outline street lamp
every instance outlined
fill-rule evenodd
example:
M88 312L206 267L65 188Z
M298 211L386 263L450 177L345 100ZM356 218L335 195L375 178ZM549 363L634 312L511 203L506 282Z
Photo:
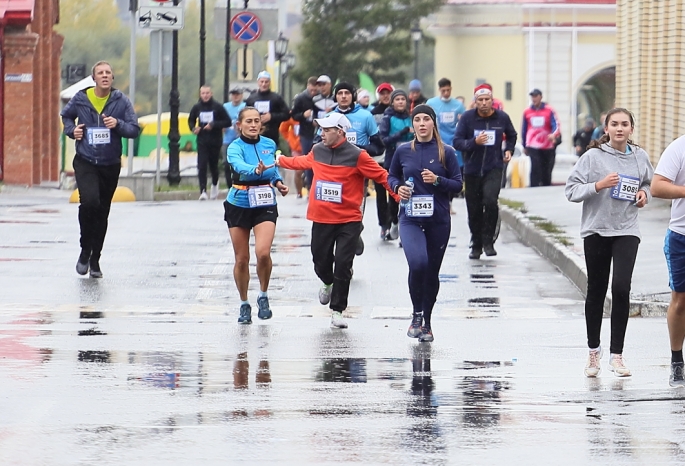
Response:
M283 58L285 65L285 70L284 74L288 74L289 79L288 84L289 82L289 90L288 95L290 101L293 97L292 90L292 78L289 73L295 67L296 61L296 56L292 52L288 52Z
M283 75L288 71L283 71L283 64L282 60L286 54L289 42L288 38L284 37L282 32L280 32L279 36L275 42L275 57L279 64L279 80L278 85L279 93L284 94L283 89Z
M422 38L422 31L418 24L415 24L411 29L411 37L414 43L414 50L415 54L414 61L414 79L418 79L418 61L419 55L418 51L419 43Z

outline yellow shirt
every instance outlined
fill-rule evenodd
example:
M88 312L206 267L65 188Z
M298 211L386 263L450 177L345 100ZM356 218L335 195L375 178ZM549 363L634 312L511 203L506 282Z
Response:
M107 96L101 98L101 97L96 96L95 91L95 87L87 89L86 93L89 100L98 113L101 114L111 94L107 94Z

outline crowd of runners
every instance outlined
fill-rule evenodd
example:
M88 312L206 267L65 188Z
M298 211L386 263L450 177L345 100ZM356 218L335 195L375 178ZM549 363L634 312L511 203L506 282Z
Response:
M438 82L439 95L426 100L419 80L412 81L406 91L384 82L377 87L375 103L368 92L347 81L334 82L327 74L308 79L307 88L288 105L281 95L271 90L271 76L265 71L258 74L257 89L245 100L241 89L232 89L230 102L217 103L209 86L200 87L200 99L190 112L189 126L197 136L200 200L218 198L220 160L229 189L223 208L235 256L234 277L240 300L238 323L251 324L253 311L248 297L250 237L254 233L259 285L257 318L272 318L268 292L272 263L270 255L278 218L277 197L290 194L282 177L285 170L295 170L297 197L308 197L307 218L312 222L311 247L314 271L321 281L318 300L331 308L331 327L348 328L343 313L347 307L355 255L363 255L362 222L369 188L375 190L380 241L397 241L406 256L409 270L408 284L413 310L407 335L422 342L434 341L431 318L440 287L439 273L451 231L451 200L458 195L465 197L471 236L468 257L473 260L496 255L498 199L506 164L512 158L518 137L511 120L487 83L476 86L471 99L453 98L451 82L445 77ZM647 153L630 139L636 122L628 109L614 108L600 122L604 134L586 147L565 184L567 200L582 203L581 235L583 239L588 278L585 312L589 352L585 373L590 378L600 374L602 353L600 338L604 301L611 277L612 305L609 369L620 377L632 375L622 356L629 312L631 280L640 239L638 212L654 196L673 200L671 220L664 247L673 295L667 316L672 354L670 385L685 386L682 347L685 333L685 135L667 147L654 171ZM77 273L101 279L100 257L106 233L109 210L120 172L121 138L135 138L140 130L132 105L125 95L112 87L114 75L108 62L98 62L91 68L95 86L78 93L62 111L65 134L76 140L75 173L80 196L81 251L76 266ZM542 101L542 92L531 90L531 106L524 112L522 130L524 151L532 158L531 185L550 185L556 144L560 141L560 124L553 110ZM212 183L207 195L207 169Z

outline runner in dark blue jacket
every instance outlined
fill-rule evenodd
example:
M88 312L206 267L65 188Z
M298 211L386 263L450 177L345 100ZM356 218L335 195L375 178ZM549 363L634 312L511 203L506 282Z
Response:
M484 250L487 256L493 256L497 254L494 248L494 239L498 216L498 198L501 185L504 162L508 162L514 151L517 135L509 117L505 112L493 108L492 90L482 84L474 90L477 107L464 113L458 123L453 143L454 149L463 151L464 167L465 195L468 214L468 221L471 234L471 251L468 258L479 259ZM506 136L504 154L502 148L504 135Z
M409 267L409 289L413 307L413 319L407 333L409 337L416 338L423 342L430 342L434 339L431 326L431 316L439 289L439 273L451 231L450 192L459 192L462 187L461 174L454 149L442 142L437 129L436 115L433 109L422 103L413 109L412 116L413 129L416 135L415 141L397 146L390 169L388 181L391 187L403 200L400 216L400 236Z
M81 252L76 267L77 273L84 275L90 270L91 277L100 279L103 275L99 263L100 256L106 234L111 203L117 186L121 166L122 138L136 138L140 130L132 104L124 94L112 87L114 77L111 66L106 62L102 61L95 64L91 70L96 86L78 92L69 102L61 112L65 135L75 140L76 153L73 164L80 199L79 214Z

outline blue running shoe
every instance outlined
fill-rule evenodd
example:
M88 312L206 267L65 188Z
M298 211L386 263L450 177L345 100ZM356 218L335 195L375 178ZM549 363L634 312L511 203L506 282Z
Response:
M241 324L250 324L252 323L251 316L251 306L248 304L242 304L240 308L240 315L238 319L238 323Z
M262 296L257 299L258 308L259 308L258 314L258 318L264 320L272 318L272 312L269 305L269 300L267 296Z

